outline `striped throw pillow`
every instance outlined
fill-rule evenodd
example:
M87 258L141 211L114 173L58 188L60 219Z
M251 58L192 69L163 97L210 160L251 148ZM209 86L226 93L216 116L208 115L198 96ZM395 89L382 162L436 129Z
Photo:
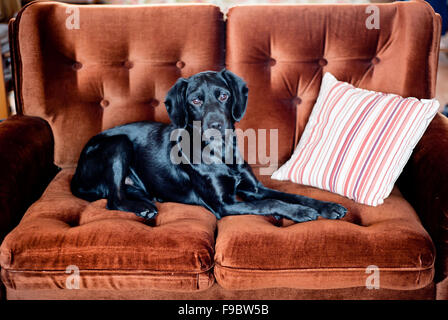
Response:
M403 97L393 94L387 94L356 88L349 83L338 81L331 73L326 73L323 78L319 95L299 143L292 156L283 166L273 173L271 179L282 180L289 180L296 183L312 186L342 195L361 203L373 206L381 204L389 195L396 181L410 157L412 152L439 108L439 103L436 99L429 100Z

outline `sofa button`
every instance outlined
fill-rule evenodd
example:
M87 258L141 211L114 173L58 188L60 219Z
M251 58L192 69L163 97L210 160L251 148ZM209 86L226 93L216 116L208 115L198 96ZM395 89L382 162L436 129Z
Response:
M380 61L381 60L377 57L373 57L375 58L372 58L371 63L375 65L379 63Z
M294 97L293 100L292 99L294 105L298 105L302 103L302 99L299 97Z
M323 59L319 59L318 64L322 67L326 66L328 63L328 61L326 59L322 58Z
M125 61L123 64L123 65L126 69L130 69L133 68L134 65L133 62L129 61Z
M155 99L151 99L150 103L149 103L151 107L155 107L154 108L158 106L159 105L159 101Z
M276 65L276 60L272 58L270 60L269 58L268 64L271 68L272 67Z
M101 107L105 108L109 106L109 104L110 104L108 100L103 99L100 103Z
M177 61L176 63L176 67L180 69L184 68L185 66L185 62L181 61Z
M82 67L83 66L82 63L78 62L74 62L76 63L73 63L72 68L75 70L80 70Z

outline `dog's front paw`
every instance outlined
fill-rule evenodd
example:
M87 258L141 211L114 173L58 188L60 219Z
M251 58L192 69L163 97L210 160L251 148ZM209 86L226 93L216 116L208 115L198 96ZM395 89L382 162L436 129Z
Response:
M132 208L129 211L133 212L138 216L143 218L147 220L154 218L157 215L158 211L156 206L151 201L144 199L146 200L137 201L133 202Z
M144 209L143 211L135 212L136 215L143 218L147 220L154 218L158 212L156 208L155 207L153 208Z
M302 222L312 221L317 219L319 215L318 211L312 208L299 205L297 205L297 208L295 214L291 217L290 218L294 221L299 223Z
M339 219L343 218L346 214L347 213L347 209L341 205L334 203L328 202L323 204L319 211L321 216L324 218L329 219Z

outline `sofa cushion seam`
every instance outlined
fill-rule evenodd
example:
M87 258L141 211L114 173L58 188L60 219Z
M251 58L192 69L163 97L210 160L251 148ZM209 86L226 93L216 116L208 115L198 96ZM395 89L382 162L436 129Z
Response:
M255 269L236 267L232 267L220 265L219 263L215 263L215 268L227 269L232 271L253 272L258 272L262 273L267 272L280 273L285 272L297 272L330 271L365 271L367 267L336 267L328 268L330 267L316 268L300 268L278 269ZM417 272L426 271L430 270L434 268L434 263L429 266L420 268L416 267L378 267L380 271L410 271Z
M213 265L205 270L197 271L175 270L176 271L164 270L138 269L80 269L79 273L100 273L104 272L105 273L109 272L114 273L127 273L131 274L134 273L136 274L141 273L152 274L150 273L161 274L181 274L196 275L209 273L215 267ZM66 270L44 270L22 269L15 269L1 268L7 272L16 273L58 273L67 274Z

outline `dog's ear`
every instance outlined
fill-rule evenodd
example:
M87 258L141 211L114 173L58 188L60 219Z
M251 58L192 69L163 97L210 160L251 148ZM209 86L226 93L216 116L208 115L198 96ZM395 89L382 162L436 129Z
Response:
M227 83L231 90L232 98L232 115L233 119L237 122L241 120L245 113L247 105L248 93L248 88L244 80L239 77L233 73L225 69L223 69L220 73Z
M165 105L170 119L177 127L184 128L187 126L188 120L188 113L186 107L186 90L188 85L188 81L183 78L179 78L174 85L168 92L165 101Z

